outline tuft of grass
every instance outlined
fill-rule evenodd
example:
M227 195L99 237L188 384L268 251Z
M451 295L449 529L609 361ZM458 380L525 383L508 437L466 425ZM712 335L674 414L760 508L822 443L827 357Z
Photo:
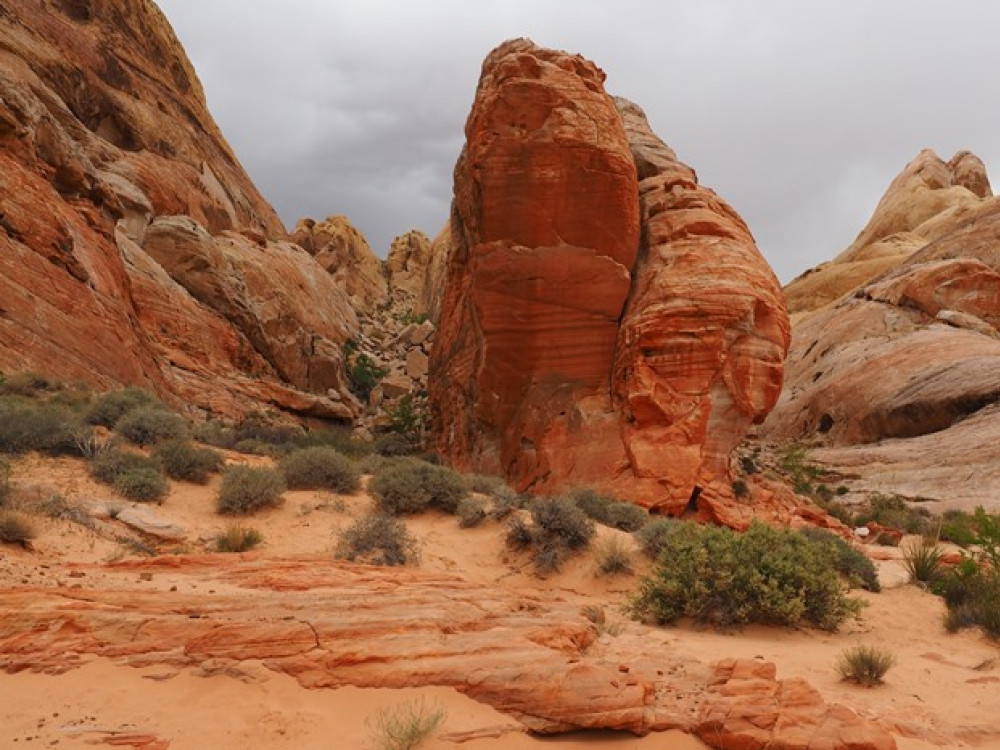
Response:
M923 538L919 543L910 545L904 550L903 557L904 566L910 577L910 581L926 584L930 584L936 581L941 576L943 568L941 560L943 555L943 550L939 544Z
M215 547L218 552L227 553L241 553L257 547L263 540L263 536L259 530L253 527L236 523L230 525L215 537Z
M283 494L286 488L283 477L277 470L265 467L253 467L242 465L235 465L227 468L223 473L216 499L218 513L225 515L248 515L264 508L277 506L283 499Z
M158 444L153 452L153 456L163 468L167 476L177 480L193 482L199 484L205 484L212 473L220 471L225 463L222 455L214 449L199 447L186 440L180 439L171 439Z
M0 515L0 543L17 544L27 547L33 539L37 537L37 529L32 519L23 513L12 510L1 510Z
M143 406L129 411L115 423L115 431L133 444L141 446L151 445L166 440L188 438L189 429L187 421L179 415L157 406Z
M876 646L858 645L842 652L839 657L836 666L837 671L843 681L851 681L866 687L872 687L883 683L883 678L888 671L896 662L896 657L890 651Z
M512 517L508 524L506 542L509 547L516 549L532 549L536 573L545 574L557 571L567 553L587 547L594 534L593 523L576 503L565 497L555 498L537 498L530 505L531 525L519 516Z
M594 555L596 564L595 573L600 576L629 575L633 574L633 555L632 550L628 544L617 536L608 536L595 544Z
M447 713L443 706L436 702L428 704L421 698L416 700L395 705L381 709L365 721L373 741L378 750L411 750L424 742L446 719Z
M314 446L296 450L283 457L279 463L279 469L283 475L288 487L292 489L324 489L343 494L355 492L360 486L360 474L354 462L333 448L326 446Z
M418 544L401 519L382 513L374 513L359 518L341 533L336 550L335 556L339 559L376 565L393 566L414 563L418 560Z

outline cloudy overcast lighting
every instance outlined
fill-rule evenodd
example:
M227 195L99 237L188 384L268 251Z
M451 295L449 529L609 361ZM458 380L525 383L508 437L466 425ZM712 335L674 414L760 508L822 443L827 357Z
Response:
M484 55L506 38L526 35L541 45L577 52L597 62L607 73L606 89L640 103L657 133L747 220L763 252L783 281L836 254L854 239L892 178L925 146L947 159L959 148L976 152L990 169L1000 162L1000 105L992 79L1000 5L982 0L759 0L614 0L281 0L159 0L202 80L212 113L252 178L291 228L299 217L345 213L383 257L393 237L415 227L433 236L447 219L453 168Z

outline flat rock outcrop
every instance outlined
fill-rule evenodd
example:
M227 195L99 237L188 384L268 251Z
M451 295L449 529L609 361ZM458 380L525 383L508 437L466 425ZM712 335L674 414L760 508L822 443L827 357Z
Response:
M785 293L790 313L802 313L822 307L901 264L912 254L939 237L991 196L992 192L983 162L969 151L959 151L946 163L928 148L918 154L893 181L880 201L868 223L853 243L833 260L806 272L786 286Z
M149 0L87 0L80 2L39 3L13 0L0 11L0 191L4 196L0 226L0 371L32 369L54 377L97 385L138 384L150 387L170 402L231 415L264 406L337 419L350 419L359 409L345 386L339 345L358 324L342 290L320 279L326 273L307 253L280 242L285 232L276 214L253 186L209 114L197 77L161 12ZM162 240L168 227L174 236L196 237L198 250L182 260L191 266L166 269L146 250ZM206 287L228 288L242 298L237 306L201 294ZM311 341L304 334L319 316L326 319Z
M962 207L923 220L922 226L933 224L921 246L888 271L833 304L798 319L788 360L786 389L763 429L764 435L785 440L809 439L820 444L810 457L866 481L871 489L939 499L948 504L968 507L979 502L992 505L1000 488L997 405L1000 400L1000 252L1000 199L992 197L976 158L966 154L933 172L941 185L954 170L966 175L966 184L942 188L964 197ZM913 162L893 184L880 206L892 204L900 184L913 172ZM917 161L934 164L924 151Z
M604 73L581 57L537 47L526 39L503 44L487 57L466 129L467 142L456 166L450 247L438 336L429 367L432 416L438 450L463 467L506 476L520 489L551 493L572 485L591 485L667 513L695 512L719 521L733 499L728 476L729 453L751 424L762 420L778 396L789 332L780 288L740 217L696 178L652 132L637 106L613 100L603 89Z
M536 592L510 592L448 575L334 563L328 557L255 560L252 556L221 565L211 555L117 562L104 571L122 575L116 590L89 588L88 566L79 566L76 589L23 587L0 590L5 606L0 612L0 670L65 672L97 655L135 666L166 665L199 669L204 674L253 675L248 663L289 675L308 688L449 686L516 718L534 733L553 733L582 728L611 728L640 734L671 729L689 731L714 748L814 747L807 738L820 734L828 748L889 750L896 745L888 732L845 707L827 704L802 680L778 681L773 664L757 660L728 660L712 666L666 650L650 654L640 635L624 635L599 646L596 627L575 605L552 603ZM162 575L177 581L170 591L157 591L153 579Z

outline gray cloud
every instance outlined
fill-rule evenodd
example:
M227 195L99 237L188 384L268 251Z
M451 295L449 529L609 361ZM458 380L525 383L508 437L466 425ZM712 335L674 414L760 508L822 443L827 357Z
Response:
M932 147L946 158L963 147L976 152L990 166L1000 161L1000 109L990 85L995 28L1000 27L1000 6L978 0L879 0L801 0L662 2L655 0L481 0L474 3L457 0L337 0L286 0L282 2L159 0L199 73L214 115L253 179L290 227L300 216L346 213L384 256L393 237L414 227L434 235L448 216L452 172L484 55L504 39L527 35L540 44L579 52L605 68L608 90L639 102L659 135L747 220L768 260L784 281L841 251L861 229L888 183L921 148Z

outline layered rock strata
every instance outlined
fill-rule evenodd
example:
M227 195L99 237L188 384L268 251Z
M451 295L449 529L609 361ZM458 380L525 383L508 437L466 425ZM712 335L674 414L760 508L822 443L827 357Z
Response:
M262 406L328 418L350 419L359 407L346 388L340 346L359 325L345 295L307 252L285 242L281 221L251 183L210 116L196 75L161 12L148 0L39 3L13 0L0 11L0 191L4 196L0 226L0 371L29 370L104 387L125 383L148 386L173 403L231 415Z
M438 335L430 366L432 416L438 449L462 467L506 476L521 489L550 493L572 485L591 485L668 513L691 511L719 521L733 501L728 478L728 455L750 424L761 420L778 396L789 327L777 282L738 215L695 177L649 129L642 111L628 102L617 103L603 90L604 73L588 60L515 39L488 55L466 129L467 142L456 167L449 256Z

